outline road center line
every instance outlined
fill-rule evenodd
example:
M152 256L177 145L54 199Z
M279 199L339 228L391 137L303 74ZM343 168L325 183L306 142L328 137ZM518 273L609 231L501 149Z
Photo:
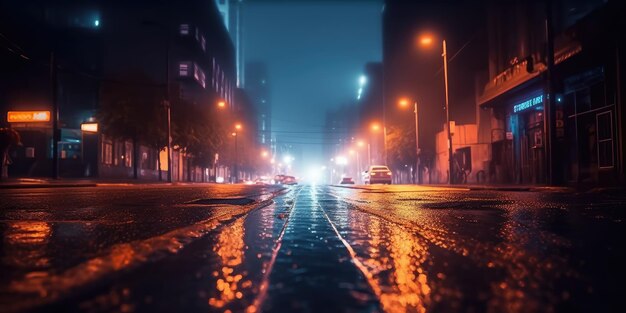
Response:
M246 311L251 313L258 312L267 298L268 289L270 281L269 277L272 272L277 257L282 245L283 238L290 220L292 212L296 204L302 188L301 186L297 191L293 199L294 199L290 207L289 212L278 237L275 245L272 251L272 256L267 266L264 270L263 278L259 288L259 293L253 302L253 304L248 307Z

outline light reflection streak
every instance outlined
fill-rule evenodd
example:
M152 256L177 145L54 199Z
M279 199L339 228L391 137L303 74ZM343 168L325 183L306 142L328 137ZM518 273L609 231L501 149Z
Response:
M36 221L19 221L7 223L7 229L4 236L5 248L5 256L3 263L12 266L28 269L44 269L50 266L50 259L47 253L46 248L52 235L52 229L50 224L46 222Z
M332 218L336 224L348 226L357 233L356 238L343 239L327 212L326 216L351 255L354 263L363 273L373 291L378 297L383 308L387 312L426 312L431 300L431 289L424 265L428 258L427 243L426 241L412 234L402 226L391 224L375 216L359 214L349 208L336 211ZM354 249L348 240L357 247L360 243L358 237L367 234L368 241L362 249Z
M239 273L235 270L243 261L245 244L244 241L245 230L244 225L244 219L237 219L233 224L223 228L217 237L218 241L213 250L221 258L221 269L213 273L214 277L218 278L215 283L215 287L218 292L218 296L210 298L208 302L210 306L217 308L222 308L228 304L243 297L242 288L250 288L252 285L242 280L245 273Z

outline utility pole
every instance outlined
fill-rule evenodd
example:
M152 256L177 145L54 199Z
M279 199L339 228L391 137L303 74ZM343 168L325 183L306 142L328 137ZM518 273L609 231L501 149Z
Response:
M420 158L419 137L419 133L418 104L416 100L414 103L415 124L415 128L416 152L416 180L418 184L422 184L421 177L420 165L421 161Z
M52 108L52 169L52 179L59 179L59 160L58 156L59 152L58 146L61 139L60 136L60 130L58 129L59 119L59 108L57 92L58 86L58 72L56 58L54 51L50 52L50 76Z
M443 40L443 52L442 56L443 56L444 73L445 95L445 101L446 121L447 129L448 149L449 157L448 155L449 169L449 184L453 184L453 174L454 170L453 163L453 152L450 122L449 105L448 82L448 77L447 54L446 42L447 41Z
M554 42L552 20L552 0L546 0L546 15L545 26L547 47L546 51L547 57L547 64L545 92L547 100L544 106L544 149L546 161L546 180L549 185L557 184L556 172L555 155L556 133L556 103L554 93Z

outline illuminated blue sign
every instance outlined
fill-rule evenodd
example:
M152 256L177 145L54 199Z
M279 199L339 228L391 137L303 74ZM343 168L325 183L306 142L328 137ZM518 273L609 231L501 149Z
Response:
M514 113L520 112L536 106L542 104L543 104L543 95L540 95L533 98L527 100L516 105L514 105L513 110L514 108Z

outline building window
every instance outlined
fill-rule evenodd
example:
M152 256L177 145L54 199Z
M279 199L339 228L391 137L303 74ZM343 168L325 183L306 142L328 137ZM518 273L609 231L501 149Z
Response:
M612 111L606 111L608 112L603 112L596 115L596 122L598 142L598 164L599 168L614 168L613 145L613 128Z
M201 47L203 51L206 51L206 40L204 36L202 34L201 37L200 41Z
M124 144L125 146L124 157L123 155L124 163L125 167L129 167L128 168L132 167L133 151L133 146L132 142L128 141L127 140Z
M102 162L107 165L111 165L112 164L113 156L112 158L113 153L113 149L112 142L108 140L103 140L102 143Z
M189 24L181 24L179 28L179 31L180 35L186 36L189 35Z
M182 62L184 63L179 63L179 76L182 77L188 77L189 75L189 63L187 62Z

